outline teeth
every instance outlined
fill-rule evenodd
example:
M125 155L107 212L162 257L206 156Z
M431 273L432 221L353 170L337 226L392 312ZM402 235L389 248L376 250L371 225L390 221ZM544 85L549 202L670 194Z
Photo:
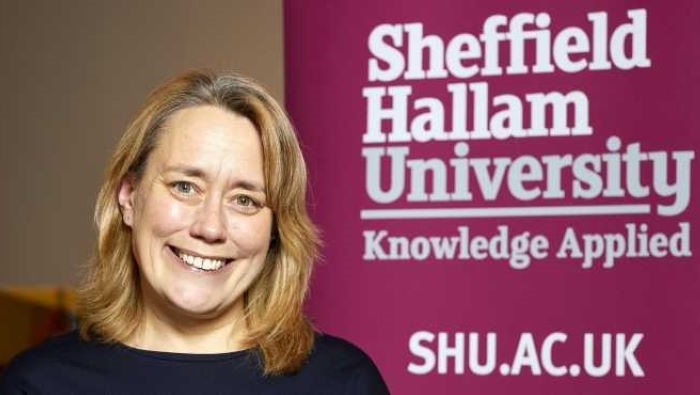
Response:
M194 256L186 254L182 252L178 252L178 256L179 256L181 260L189 265L203 270L212 271L217 270L224 266L225 262L224 260L205 258L198 256Z

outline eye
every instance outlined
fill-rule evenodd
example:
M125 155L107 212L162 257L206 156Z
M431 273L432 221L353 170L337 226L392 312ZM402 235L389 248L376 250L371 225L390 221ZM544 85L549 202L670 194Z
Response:
M244 214L254 214L260 211L264 207L264 203L261 203L261 201L247 194L238 194L232 197L231 203L234 209Z
M247 207L252 207L257 206L257 202L250 197L251 196L243 195L236 195L235 199L235 203L240 206Z
M184 195L189 195L195 192L195 188L193 184L189 182L183 181L178 181L173 183L172 182L171 187L178 193Z

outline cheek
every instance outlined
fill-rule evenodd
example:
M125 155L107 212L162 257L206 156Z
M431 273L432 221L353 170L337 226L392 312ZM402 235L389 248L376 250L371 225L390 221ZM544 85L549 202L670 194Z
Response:
M173 233L187 228L190 222L191 216L191 211L187 206L176 200L166 196L161 197L153 196L147 202L144 208L144 222L149 224L149 227L154 236L167 236Z
M234 218L230 221L230 236L241 250L249 254L260 254L265 255L269 246L270 240L272 221L271 214L263 212L252 217Z

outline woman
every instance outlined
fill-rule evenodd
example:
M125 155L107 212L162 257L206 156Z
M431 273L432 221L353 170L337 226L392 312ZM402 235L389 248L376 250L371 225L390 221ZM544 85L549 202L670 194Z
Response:
M260 86L241 76L192 72L170 81L152 93L122 137L111 160L97 202L95 217L99 231L96 256L79 291L80 331L61 336L20 355L9 366L1 387L3 393L214 393L384 394L388 392L376 368L365 354L351 344L330 336L316 334L301 311L319 239L305 209L306 169L295 134L283 110Z

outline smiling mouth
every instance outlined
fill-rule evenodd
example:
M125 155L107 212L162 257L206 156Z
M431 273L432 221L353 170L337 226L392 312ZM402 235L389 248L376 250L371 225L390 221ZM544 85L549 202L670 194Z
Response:
M184 263L190 267L205 271L216 271L221 269L234 260L232 259L217 257L210 257L195 255L189 252L185 252L172 246L169 246L175 255Z

